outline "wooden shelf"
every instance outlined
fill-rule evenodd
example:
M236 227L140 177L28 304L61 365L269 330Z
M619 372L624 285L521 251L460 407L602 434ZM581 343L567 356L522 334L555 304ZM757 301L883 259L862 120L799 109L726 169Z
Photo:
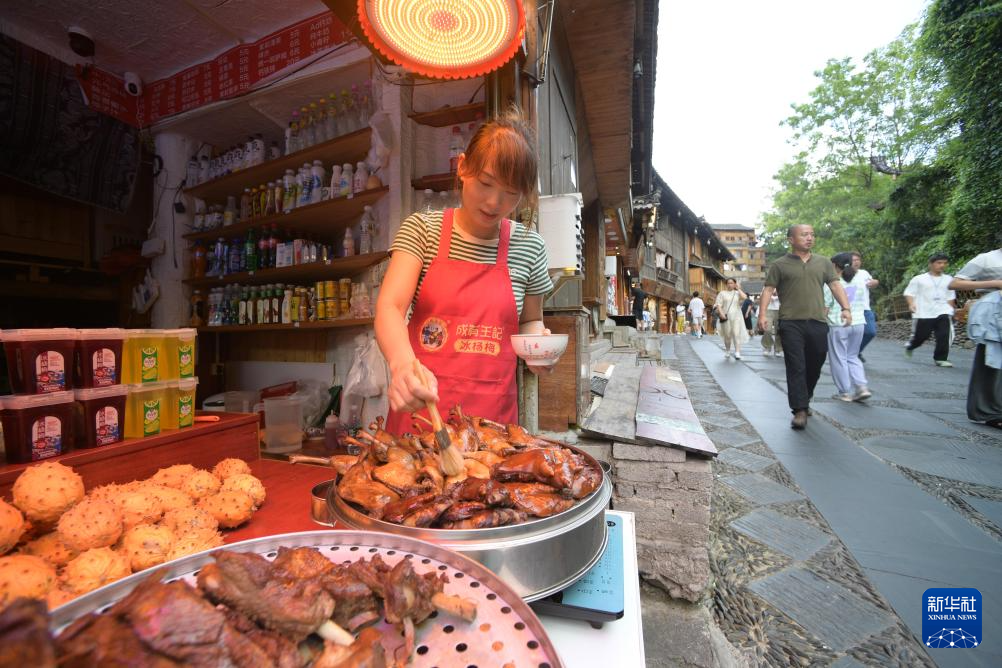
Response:
M412 179L412 185L414 189L421 190L430 189L437 192L450 191L455 188L456 180L456 174L451 173L436 174L428 175L418 178Z
M346 328L368 326L373 324L375 318L362 318L358 319L345 318L327 321L302 322L289 324L230 325L220 326L207 326L198 328L199 333L237 333L263 331L299 331Z
M286 169L296 169L304 163L319 159L327 163L333 161L339 163L356 162L362 160L369 151L371 131L369 127L307 148L274 160L270 160L258 165L223 176L184 190L185 194L211 202L223 201L229 195L240 196L244 188L257 186L281 178Z
M279 282L334 280L345 277L351 277L378 263L389 256L388 251L335 259L327 263L314 263L230 274L222 278L216 277L209 277L194 279L185 279L183 283L196 287L214 287L237 283L243 285L256 285Z
M351 198L332 199L294 209L287 213L258 218L206 231L186 234L184 238L190 240L211 240L246 236L249 230L258 230L262 227L274 224L298 232L307 232L336 237L348 223L353 223L364 211L364 206L373 204L389 191L388 185L356 194Z
M458 106L450 106L431 111L411 113L409 117L414 121L423 125L435 127L443 127L476 121L478 112L484 119L486 115L486 105L482 102Z

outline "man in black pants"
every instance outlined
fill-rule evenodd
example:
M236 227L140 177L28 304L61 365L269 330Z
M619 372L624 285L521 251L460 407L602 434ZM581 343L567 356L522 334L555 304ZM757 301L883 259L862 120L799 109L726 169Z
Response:
M778 330L784 352L789 406L794 416L790 425L795 429L805 429L810 413L809 406L828 351L828 328L822 287L827 283L842 310L841 319L847 327L852 321L849 302L834 266L828 258L811 253L814 242L814 231L810 225L794 225L787 230L787 237L792 251L770 265L761 299L761 303L769 303L774 292L778 293L780 301ZM767 325L765 311L761 309L758 322L759 329L764 331Z
M920 346L935 332L936 342L933 358L936 365L942 367L950 367L954 366L948 360L952 329L952 318L956 305L956 293L948 287L953 277L945 273L949 257L941 253L931 255L928 262L929 272L912 277L904 292L912 316L913 330L911 338L905 347L905 355L910 358L914 350Z

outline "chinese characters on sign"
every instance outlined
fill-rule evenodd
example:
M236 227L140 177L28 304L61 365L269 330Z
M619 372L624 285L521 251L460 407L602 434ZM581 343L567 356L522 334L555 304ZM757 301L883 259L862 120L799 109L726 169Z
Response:
M500 352L501 347L500 343L503 339L503 328L495 326L488 326L473 324L460 324L456 330L457 339L454 344L454 348L457 352L464 353L482 354L497 356Z
M140 97L131 97L124 90L124 81L112 74L91 68L85 77L78 72L78 78L91 108L137 127L145 127L172 115L248 92L260 81L302 61L351 40L351 33L330 11L275 32L253 43L237 46L210 61L193 66L169 77L150 83Z

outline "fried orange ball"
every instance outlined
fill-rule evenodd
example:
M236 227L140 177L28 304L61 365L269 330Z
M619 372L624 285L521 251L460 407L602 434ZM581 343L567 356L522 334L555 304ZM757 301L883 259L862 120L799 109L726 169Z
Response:
M49 590L46 599L47 606L50 612L76 598L76 596L60 586L61 582Z
M127 530L123 536L120 550L129 560L132 571L135 572L158 565L167 560L171 548L176 539L174 533L169 527L161 525L141 524Z
M64 512L83 499L85 491L82 478L70 468L56 462L44 462L25 469L17 478L13 487L13 502L29 520L38 525L52 526Z
M26 529L24 519L20 511L13 506L0 499L0 555L4 554L12 549L20 540Z
M123 555L108 547L101 547L88 550L83 552L67 564L63 572L63 584L66 590L76 595L83 594L125 577L131 574L129 560Z
M196 470L183 484L181 489L196 501L215 494L221 489L221 481L210 472L205 470Z
M223 536L217 531L203 531L199 533L192 533L179 536L173 545L167 559L172 560L214 548L223 545Z
M22 548L21 552L42 558L54 568L59 569L78 555L79 551L66 545L58 531L46 534L28 543Z
M97 499L86 499L60 517L58 525L58 535L62 542L69 548L78 552L113 545L121 536L123 529L123 516L118 506L110 502Z
M163 524L168 527L178 536L203 534L217 532L219 524L215 517L201 508L192 507L183 509L177 509L166 512Z
M220 461L213 467L212 472L216 477L223 481L234 475L241 474L251 474L250 466L244 460L236 458L228 458Z
M157 522L162 518L164 510L161 501L149 490L138 486L121 491L110 499L122 512L123 527L128 529L139 524Z
M193 466L189 464L179 464L168 467L159 469L149 480L151 483L179 489L181 488L185 481L195 473L197 469Z
M164 512L177 509L193 507L194 503L193 499L188 495L179 489L161 485L147 484L144 489L158 499Z
M241 491L247 493L252 499L254 503L255 509L261 506L264 502L266 498L266 490L261 480L250 474L235 474L225 480L222 486L222 491Z
M16 598L23 597L44 600L51 588L55 585L57 579L56 570L40 558L35 556L22 554L0 557L0 610Z
M214 517L222 528L234 528L250 520L254 511L254 503L252 498L245 492L233 490L226 490L205 498L199 502L198 507L206 511Z

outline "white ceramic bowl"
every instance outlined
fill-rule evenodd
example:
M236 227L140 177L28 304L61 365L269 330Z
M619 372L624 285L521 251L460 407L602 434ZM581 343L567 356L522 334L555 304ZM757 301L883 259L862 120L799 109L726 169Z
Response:
M517 356L524 360L529 366L551 366L555 364L566 349L568 342L568 334L550 334L548 335L511 335L511 342Z

